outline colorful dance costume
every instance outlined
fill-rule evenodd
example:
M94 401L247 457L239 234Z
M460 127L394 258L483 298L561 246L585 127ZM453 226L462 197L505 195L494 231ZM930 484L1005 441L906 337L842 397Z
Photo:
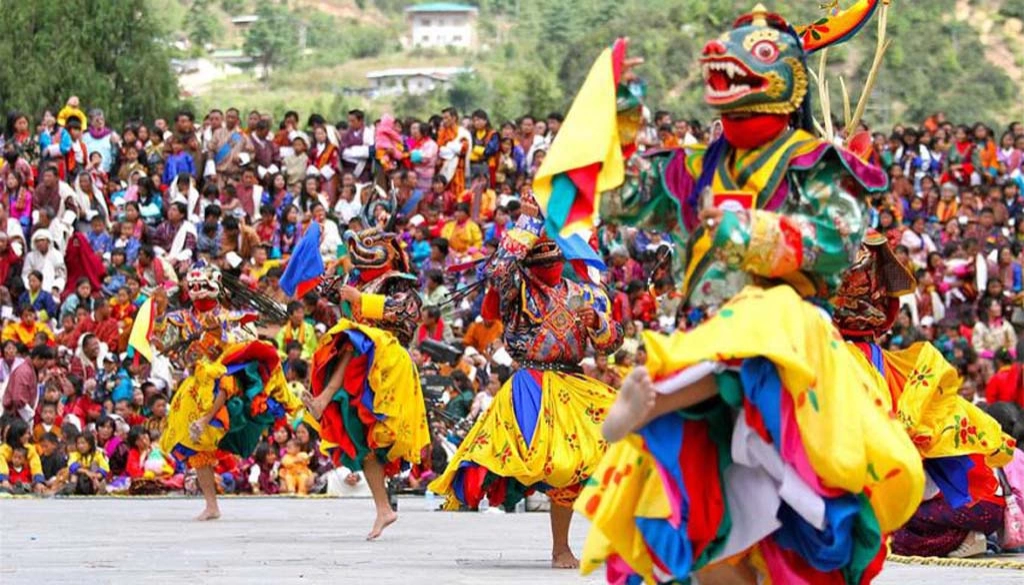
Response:
M504 344L520 367L498 392L490 408L469 431L443 475L430 485L431 491L448 496L447 508L476 508L485 496L491 505L510 510L532 490L545 491L555 505L570 506L577 496L582 482L590 476L607 447L600 434L601 425L615 397L615 390L583 374L579 367L590 343L596 351L611 354L622 344L621 326L610 319L610 304L603 287L562 279L561 251L553 241L541 237L542 221L524 215L502 238L498 250L486 269L490 289L485 298L484 311L504 320ZM577 307L591 307L597 314L597 326L591 330L573 313Z
M419 463L422 450L430 441L424 400L417 370L406 349L412 338L419 319L421 303L407 255L397 235L376 227L357 233L348 230L345 235L352 264L358 272L352 284L361 291L360 301L351 307L353 319L342 319L322 337L312 360L312 393L315 397L323 392L347 345L355 351L347 365L342 386L320 418L321 448L336 464L362 471L364 459L373 452L390 476L398 471L402 462ZM368 213L387 202L370 203L364 209L365 225L375 225ZM328 282L326 286L329 290L334 283Z
M624 45L620 40L594 67L534 183L550 229L564 233L591 226L598 215L670 230L684 245L681 261L685 306L706 309L714 315L689 332L665 336L646 332L647 368L657 383L693 367L715 366L718 396L688 409L661 416L611 448L575 504L593 523L581 561L585 572L606 562L610 583L685 581L702 570L738 562L760 573L761 583L869 583L884 561L882 534L895 530L911 516L924 490L924 473L916 450L887 404L873 401L885 383L877 373L864 368L832 324L827 305L859 248L866 227L864 194L885 188L885 174L844 149L810 135L807 54L846 38L869 17L878 2L863 0L852 9L798 31L760 6L736 22L734 29L707 44L702 55L706 101L722 113L724 135L701 153L673 150L647 155L645 181L608 193L628 179L622 154L635 161L629 139L636 109L627 98L641 94L635 82L623 82ZM709 226L698 214L713 208L724 212ZM602 144L590 130L604 126L610 131Z
M160 448L178 461L193 467L216 466L216 452L221 449L243 457L250 456L265 432L277 421L302 408L301 402L288 388L276 350L269 344L259 341L247 325L257 320L257 314L225 310L218 302L221 286L219 269L199 262L187 275L188 291L193 307L163 315L153 329L162 332L163 350L179 363L191 365L191 373L179 386L171 401L166 429L161 437ZM228 399L196 440L190 434L190 425L209 412L219 392L227 392Z
M892 328L899 310L899 297L914 290L916 285L913 275L893 254L885 237L877 233L869 233L854 264L845 276L834 303L836 308L833 318L843 335L863 356L862 367L875 370L886 379L887 395L878 399L891 403L893 412L919 451L929 481L922 506L908 524L894 534L893 549L900 554L947 554L959 546L971 529L1001 525L1001 500L993 497L997 483L991 468L1003 466L1012 460L1015 441L1002 433L998 422L958 394L961 381L956 370L931 343L919 342L904 350L892 351L882 349L874 340Z

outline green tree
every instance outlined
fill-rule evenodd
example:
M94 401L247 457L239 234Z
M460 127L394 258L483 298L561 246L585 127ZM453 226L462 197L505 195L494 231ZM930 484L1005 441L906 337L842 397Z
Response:
M448 97L450 104L456 108L461 114L477 108L485 108L489 106L486 100L490 89L484 80L474 73L460 73L454 77L448 91Z
M298 54L298 21L285 5L262 4L257 11L258 20L248 29L243 47L244 53L257 61L262 67L264 79L269 81L272 68L288 65L294 61Z
M177 94L177 83L170 66L165 33L151 13L148 0L123 0L116 2L100 0L81 0L70 10L66 2L40 0L35 2L4 2L4 16L0 21L0 102L5 110L20 109L35 116L45 108L60 107L70 95L77 95L83 105L103 107L110 123L116 125L127 119L150 118L165 115L174 107Z
M222 27L219 21L211 11L212 0L194 0L188 12L188 36L193 46L193 54L201 54L205 49L205 45L213 43L222 33Z

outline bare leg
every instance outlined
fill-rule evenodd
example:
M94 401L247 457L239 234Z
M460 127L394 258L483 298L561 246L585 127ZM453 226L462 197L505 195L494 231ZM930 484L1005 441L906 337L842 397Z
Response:
M383 466L376 460L375 455L371 454L365 459L363 469L366 480L372 494L376 510L376 519L370 532L367 536L367 540L374 540L380 536L385 528L397 521L398 515L391 507L386 489L384 471Z
M570 548L568 540L573 511L571 507L560 506L552 502L550 508L550 520L552 536L552 568L579 569L579 562Z
M198 483L205 500L206 506L201 514L195 519L200 521L215 520L220 517L220 513L217 501L216 483L214 467L210 466L202 467L196 469Z
M335 368L323 391L318 396L314 397L308 392L303 394L302 400L307 410L316 420L320 420L324 411L330 404L334 398L335 394L341 389L343 383L345 371L352 356L352 347L346 344L341 351L339 358L339 362Z
M602 428L603 437L610 442L617 441L656 418L673 411L692 406L715 396L718 392L717 384L713 376L707 376L680 390L671 394L657 394L644 368L637 368L625 380L617 398Z

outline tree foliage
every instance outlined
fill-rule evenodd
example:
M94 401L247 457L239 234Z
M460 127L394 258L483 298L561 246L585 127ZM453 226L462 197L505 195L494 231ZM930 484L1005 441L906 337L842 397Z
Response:
M256 13L258 19L247 31L243 48L245 54L255 59L262 67L265 78L269 79L271 70L276 67L285 66L293 62L298 55L298 29L299 23L294 14L284 5L265 3L259 6Z
M521 111L543 112L548 103L557 109L567 108L598 54L620 36L631 37L631 54L644 56L646 63L638 70L648 84L649 103L688 118L706 118L713 114L702 102L702 79L696 66L703 44L730 26L735 18L752 8L752 0L521 0L479 2L482 19L514 15L506 42L473 66L489 80L482 92L485 107L503 110L508 105L530 109ZM916 121L939 108L957 120L1004 121L1014 101L1015 87L1005 72L987 61L975 28L969 24L935 18L937 14L953 14L955 0L936 0L928 2L895 2L889 13L889 37L893 39L865 120L881 125L903 120ZM833 111L842 111L838 77L841 71L854 100L859 95L874 52L876 28L872 21L850 43L829 52ZM765 2L795 24L812 21L821 16L820 2L773 2ZM518 105L503 96L508 87L531 87Z
M79 0L73 3L39 0L31 2L4 2L3 16L0 20L0 104L4 110L19 109L38 117L43 108L59 108L70 95L77 95L83 103L103 106L109 121L114 125L129 119L158 117L172 109L177 95L177 84L170 66L165 36L156 19L150 17L147 0Z
M196 54L201 53L204 47L218 38L222 32L222 27L219 21L211 11L212 0L195 0L189 9L187 25L189 41L193 44Z

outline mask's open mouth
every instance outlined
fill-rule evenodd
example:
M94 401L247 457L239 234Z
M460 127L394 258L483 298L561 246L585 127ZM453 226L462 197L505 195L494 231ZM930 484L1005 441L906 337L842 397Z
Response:
M705 100L709 105L717 106L731 103L745 96L762 90L768 83L765 78L751 71L747 66L737 59L731 57L717 58L702 59L702 70L705 83Z

